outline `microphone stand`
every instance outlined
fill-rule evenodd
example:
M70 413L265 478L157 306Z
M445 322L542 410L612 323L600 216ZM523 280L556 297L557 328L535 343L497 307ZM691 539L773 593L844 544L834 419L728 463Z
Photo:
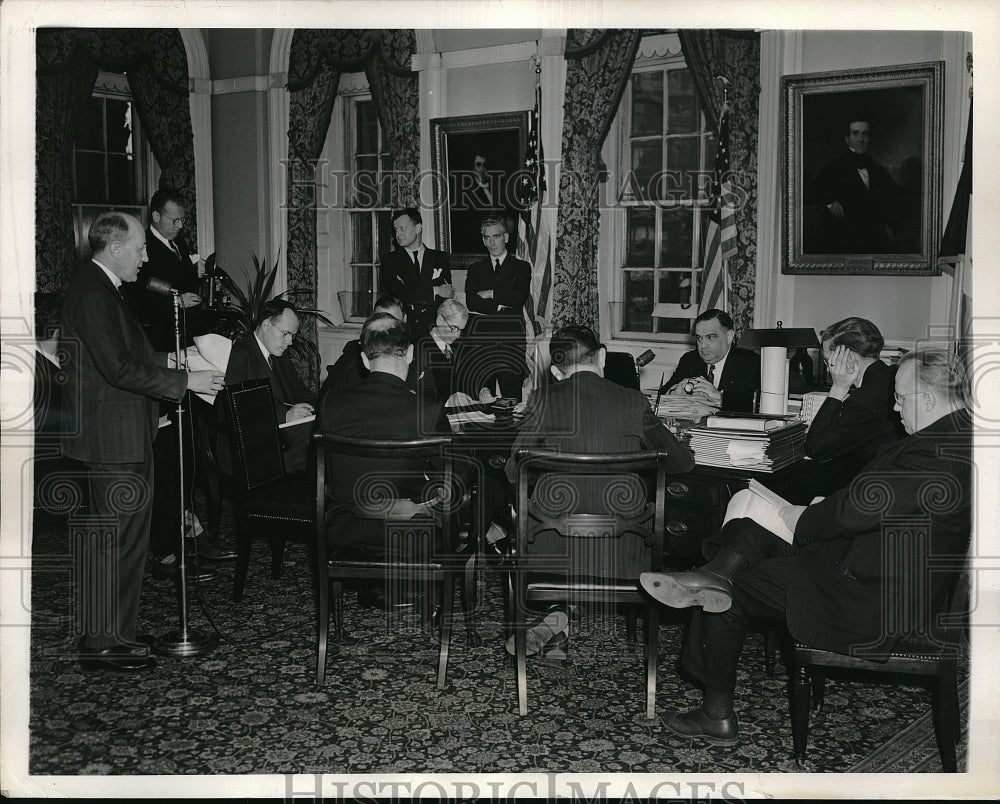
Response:
M177 406L177 428L179 459L179 536L178 567L180 611L180 629L166 634L159 638L154 646L156 652L163 655L186 657L199 655L208 651L215 647L218 641L217 634L199 632L188 627L185 535L186 531L184 476L183 395ZM177 290L171 289L174 312L175 344L175 358L178 369L182 368L182 358L180 318L181 298Z

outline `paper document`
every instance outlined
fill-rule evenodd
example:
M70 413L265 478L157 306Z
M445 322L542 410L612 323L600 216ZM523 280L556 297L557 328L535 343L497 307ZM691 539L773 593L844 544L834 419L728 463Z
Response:
M751 479L748 488L741 490L734 494L727 508L723 524L735 518L750 518L788 543L793 544L794 534L786 526L780 516L780 510L789 505L787 501L755 480Z
M283 429L301 424L315 421L316 417L315 414L285 422L278 425L279 429Z

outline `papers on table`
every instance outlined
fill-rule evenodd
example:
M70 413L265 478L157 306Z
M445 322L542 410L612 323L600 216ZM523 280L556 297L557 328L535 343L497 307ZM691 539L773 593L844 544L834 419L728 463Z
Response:
M742 431L701 426L691 428L689 446L694 454L696 465L745 468L755 471L773 472L804 458L804 445L807 428L804 422L792 421L784 426L767 431L751 430Z

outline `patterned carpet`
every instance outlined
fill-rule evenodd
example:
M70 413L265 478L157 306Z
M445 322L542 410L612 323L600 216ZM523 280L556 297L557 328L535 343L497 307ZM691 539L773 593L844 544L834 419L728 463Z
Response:
M245 600L239 606L231 602L232 565L221 565L218 577L189 590L189 624L196 630L218 629L222 638L215 650L196 657L160 659L156 670L141 675L85 674L79 669L69 623L69 579L56 557L68 553L66 522L41 515L36 520L30 703L30 772L37 775L323 773L680 773L793 771L785 674L780 664L773 679L764 672L761 635L750 636L740 674L737 705L742 740L733 748L674 738L658 721L644 718L642 656L625 643L623 618L588 618L575 627L568 666L548 666L529 658L529 714L518 716L513 665L501 642L501 575L483 578L479 630L484 644L470 648L460 621L456 622L446 690L435 688L436 643L415 619L389 634L383 612L359 607L353 594L346 595L345 624L354 643L331 656L325 685L316 686L314 597L305 546L289 543L283 579L269 580L267 544L256 544ZM940 771L929 718L929 694L920 687L888 683L830 682L825 713L813 718L809 757L814 771ZM675 670L684 618L662 624L657 709L695 706L701 694ZM159 636L178 627L179 608L172 584L152 581L147 571L139 630Z

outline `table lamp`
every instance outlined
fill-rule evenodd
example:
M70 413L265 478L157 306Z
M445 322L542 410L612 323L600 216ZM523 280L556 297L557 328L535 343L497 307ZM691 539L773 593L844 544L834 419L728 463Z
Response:
M750 329L743 332L738 344L740 348L761 349L761 391L759 409L760 413L783 415L787 412L788 380L788 350L799 348L817 348L819 344L815 330L810 328L784 328L779 320L775 329Z

